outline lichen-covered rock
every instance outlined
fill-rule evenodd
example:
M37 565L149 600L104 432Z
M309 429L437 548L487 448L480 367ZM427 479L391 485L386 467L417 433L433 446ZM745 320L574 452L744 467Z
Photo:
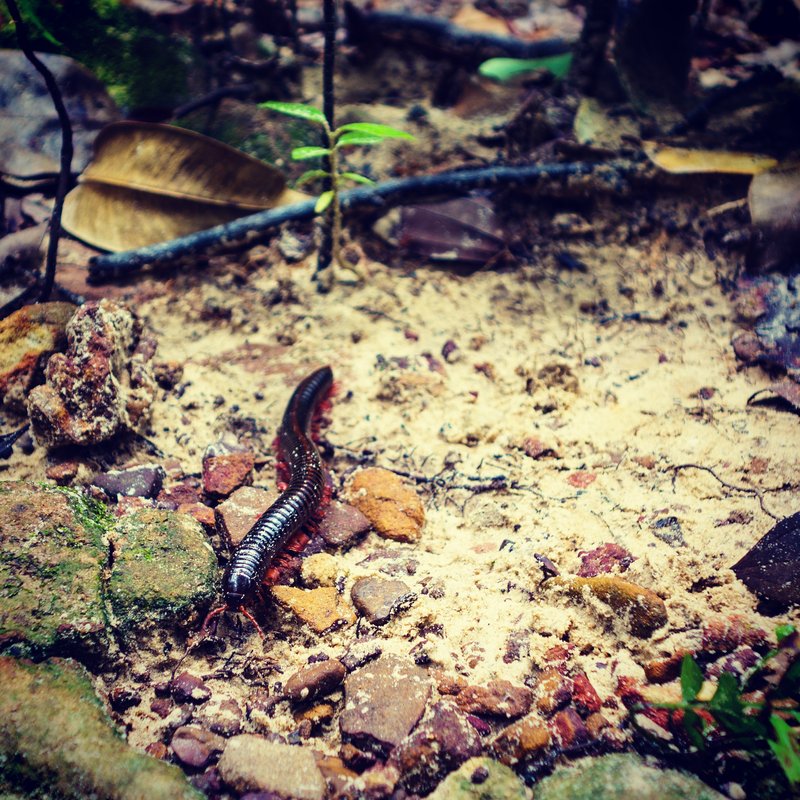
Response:
M142 323L127 309L109 300L87 303L76 312L66 327L67 352L54 354L48 362L45 373L46 383L31 390L28 397L28 410L35 438L49 448L67 445L88 445L108 440L120 430L140 431L148 420L156 388L150 365L155 349L154 340L142 335Z
M410 607L418 597L404 582L397 580L389 580L373 576L358 579L354 584L351 590L351 598L357 610L370 622L375 625L383 625L399 612Z
M116 627L122 632L139 629L151 622L165 620L179 620L208 604L215 595L219 570L216 558L198 522L188 515L157 509L145 509L120 519L111 534L113 551L111 572L107 592Z
M108 625L102 597L101 568L108 554L103 539L112 519L103 505L89 500L77 492L47 488L21 483L0 483L0 649L36 656L80 651L97 656L108 646Z
M477 757L468 760L457 770L446 777L429 796L429 800L525 800L528 796L524 784L510 768L489 758Z
M202 795L189 786L180 770L136 751L126 745L114 730L93 690L89 675L72 661L56 659L48 663L35 664L0 656L0 761L3 765L3 777L13 784L34 785L48 795L79 800L90 797L132 800L202 800Z
M413 488L403 481L400 477L388 470L380 468L368 468L360 471L355 475L350 488L349 495L351 503L367 517L381 536L398 541L414 543L419 540L424 519L424 510L421 500Z
M46 357L66 346L66 324L77 308L70 303L52 302L23 307L0 322L0 398L5 406L17 410L23 410L26 394L33 384Z
M540 752L550 744L551 740L550 733L537 715L533 714L522 718L500 732L491 743L490 750L492 755L507 766L514 766L524 759Z
M278 585L271 588L272 597L282 606L288 609L299 619L317 633L322 633L336 626L353 624L356 618L352 608L341 598L335 587L322 587L306 590L288 586Z
M640 800L723 800L723 796L703 783L698 777L676 770L654 768L638 755L629 753L582 759L566 767L560 767L551 775L537 783L534 792L534 800L618 800L622 798L636 798Z

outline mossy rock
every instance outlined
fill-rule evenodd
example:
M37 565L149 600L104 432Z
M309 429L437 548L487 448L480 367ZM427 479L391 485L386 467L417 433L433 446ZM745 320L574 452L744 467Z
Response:
M529 795L522 781L511 769L492 759L484 757L476 757L468 760L457 770L448 775L429 796L429 800L525 800Z
M36 665L8 657L0 657L0 774L0 778L22 792L33 790L48 797L85 799L90 798L121 800L199 800L204 796L188 785L182 772L177 768L133 750L116 733L94 691L88 673L73 661L57 659Z
M724 796L714 790L695 776L681 771L669 769L658 769L636 754L628 753L581 759L570 766L560 767L534 787L534 800L619 800L623 798L635 798L639 800L725 800Z
M0 650L35 656L84 653L98 655L107 649L109 626L104 607L100 568L106 562L107 550L104 539L111 518L103 505L87 499L80 494L20 482L0 484L0 632Z
M120 519L111 534L113 548L112 565L107 591L115 627L123 636L130 631L145 629L154 623L182 620L208 605L217 593L218 562L199 523L188 515L158 509L145 509Z

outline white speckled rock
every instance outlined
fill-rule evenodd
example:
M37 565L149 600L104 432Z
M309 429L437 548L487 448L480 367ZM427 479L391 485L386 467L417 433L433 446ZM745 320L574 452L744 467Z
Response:
M230 739L217 766L224 782L240 793L252 791L268 791L295 800L322 800L327 786L310 750L300 747L271 742L261 736L250 734L244 734Z

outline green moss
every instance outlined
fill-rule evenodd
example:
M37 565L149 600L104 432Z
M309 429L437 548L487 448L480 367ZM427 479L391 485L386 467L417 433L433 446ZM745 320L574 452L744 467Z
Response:
M0 773L11 788L51 798L113 797L119 800L133 800L144 797L150 800L199 800L203 796L190 787L179 769L137 752L125 744L114 729L93 689L88 672L70 660L57 660L37 665L4 657L0 657L0 756Z
M55 490L65 495L69 506L73 512L78 523L84 528L92 533L96 544L101 547L108 532L115 522L115 517L105 504L90 497L82 491L66 487L56 487Z

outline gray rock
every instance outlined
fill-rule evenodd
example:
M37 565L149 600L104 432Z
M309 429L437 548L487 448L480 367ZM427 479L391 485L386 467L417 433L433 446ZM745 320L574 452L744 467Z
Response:
M535 800L618 800L622 798L635 798L639 800L724 800L724 796L712 789L695 776L681 771L656 768L638 755L629 753L582 759L566 767L560 767L551 775L537 783L534 795Z
M351 598L357 610L371 623L377 625L385 624L392 617L401 611L407 609L417 599L417 595L404 583L398 580L390 580L374 577L367 577L356 580L351 590Z
M333 548L346 549L354 544L357 539L365 534L371 529L372 525L368 518L352 505L333 500L328 506L319 525L319 532L326 544Z
M511 769L496 761L485 757L476 757L468 760L457 770L449 774L429 796L429 800L526 800L528 796L524 784Z
M392 655L384 655L351 673L345 681L345 706L340 716L340 727L343 737L362 749L385 755L401 742L411 731L422 717L431 689L430 681L425 671L412 663Z
M263 737L252 734L243 734L230 739L217 766L224 782L238 792L271 792L295 800L322 800L326 790L326 785L311 750L269 741Z
M166 471L159 465L142 465L123 470L113 470L96 475L92 481L92 485L99 487L111 498L115 499L119 496L152 498L158 495L162 487Z

